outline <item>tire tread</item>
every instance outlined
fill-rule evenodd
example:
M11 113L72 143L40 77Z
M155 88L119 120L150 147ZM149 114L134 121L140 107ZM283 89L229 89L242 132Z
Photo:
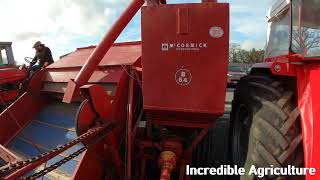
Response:
M261 167L272 165L278 167L286 166L293 163L297 166L302 165L303 161L302 140L301 130L299 126L299 110L297 106L296 93L293 89L295 88L295 80L284 80L271 77L248 76L241 79L235 91L231 117L231 124L237 111L236 108L243 104L249 105L253 112L252 117L253 119L249 136L248 155L244 166L249 168L252 164ZM287 177L273 177L271 179L284 179ZM241 177L241 179L246 179L246 178ZM249 175L247 179L250 179Z

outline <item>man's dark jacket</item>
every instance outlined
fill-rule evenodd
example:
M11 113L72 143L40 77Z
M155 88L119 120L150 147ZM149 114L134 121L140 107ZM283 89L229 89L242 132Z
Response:
M48 47L44 47L42 51L41 52L37 52L35 56L31 62L30 65L32 66L37 63L38 60L39 62L39 66L42 67L43 67L44 63L47 62L49 63L47 64L52 64L54 62L53 59L51 51Z

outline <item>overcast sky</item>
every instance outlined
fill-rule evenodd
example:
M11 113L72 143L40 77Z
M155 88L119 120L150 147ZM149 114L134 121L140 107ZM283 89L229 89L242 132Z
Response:
M34 57L34 51L31 47L35 41L40 40L45 44L51 48L55 61L60 56L69 52L73 51L78 47L82 47L97 44L101 38L127 5L130 0L45 0L0 0L0 14L1 18L0 37L0 41L12 41L15 60L22 63L25 56ZM274 0L219 0L219 2L230 2L231 12L231 42L235 42L241 44L243 48L247 49L254 48L263 48L265 43L266 25L266 18L267 12ZM140 40L140 14L139 12L121 35L117 41L121 41ZM169 3L186 2L198 2L201 0L168 0Z

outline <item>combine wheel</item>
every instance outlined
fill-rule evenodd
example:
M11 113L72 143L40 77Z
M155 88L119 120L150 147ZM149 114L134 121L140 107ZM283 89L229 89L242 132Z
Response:
M270 167L271 164L275 167L285 167L289 165L299 166L303 165L303 156L301 131L299 115L299 110L297 106L296 92L292 90L296 89L295 79L277 80L268 77L256 76L249 76L241 79L235 91L231 116L231 133L230 131L232 160L235 165L244 166L247 173L252 165L256 167ZM265 179L285 179L285 177L265 177ZM256 177L250 176L242 176L241 179L253 179Z

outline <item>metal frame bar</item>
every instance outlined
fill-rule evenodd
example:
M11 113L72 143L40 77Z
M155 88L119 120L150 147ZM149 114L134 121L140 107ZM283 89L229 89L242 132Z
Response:
M133 145L132 141L133 136L132 131L133 113L133 105L134 87L134 73L132 69L130 69L129 71L130 77L129 81L129 85L128 104L128 111L127 118L128 116L127 129L127 173L126 175L128 179L131 179L132 175L132 162L131 164L132 156L132 145Z

